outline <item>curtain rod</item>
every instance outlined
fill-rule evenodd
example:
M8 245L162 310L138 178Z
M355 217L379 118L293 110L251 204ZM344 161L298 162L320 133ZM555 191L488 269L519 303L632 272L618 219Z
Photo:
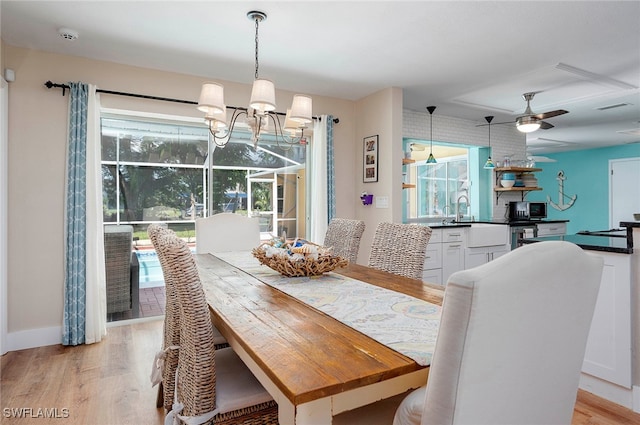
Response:
M131 93L115 91L100 89L96 89L96 92L101 93L123 96L147 99L186 104L197 105L198 103L194 101L185 100L161 97ZM70 89L70 86L66 84L54 83L49 80L44 84L48 89L55 88L62 88L62 95L65 96L66 90ZM248 108L228 106L231 109L247 111ZM278 115L286 116L286 113L276 112L272 112ZM335 124L339 123L339 118L334 118L333 121ZM320 119L314 116L313 119Z

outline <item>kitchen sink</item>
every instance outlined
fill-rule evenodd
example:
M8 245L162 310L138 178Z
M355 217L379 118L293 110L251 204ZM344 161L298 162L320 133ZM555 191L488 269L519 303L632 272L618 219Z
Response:
M509 243L509 226L497 224L481 223L473 223L467 230L467 247L479 247L501 245Z

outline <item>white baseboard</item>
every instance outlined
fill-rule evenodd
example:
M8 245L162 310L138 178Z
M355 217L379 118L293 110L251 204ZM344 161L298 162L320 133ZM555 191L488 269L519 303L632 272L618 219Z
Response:
M13 351L51 345L61 344L62 338L62 326L57 326L53 327L33 329L22 331L7 333L7 351Z
M579 387L581 389L629 409L634 409L634 394L640 391L632 391L632 389L619 386L587 374L581 372Z
M633 411L637 413L640 413L640 386L633 386Z

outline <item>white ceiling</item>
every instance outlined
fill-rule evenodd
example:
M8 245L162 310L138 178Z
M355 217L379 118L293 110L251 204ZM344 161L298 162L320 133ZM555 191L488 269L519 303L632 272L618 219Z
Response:
M437 105L436 113L485 123L484 116L495 115L494 122L513 122L526 106L521 94L532 91L539 92L531 102L534 113L566 108L570 113L547 120L556 127L527 135L531 153L543 153L640 142L640 1L295 1L0 1L2 40L11 45L250 84L254 75L254 24L245 16L249 10L262 10L269 16L260 26L260 76L274 80L277 89L356 100L390 86L404 89L404 108L424 112L426 106ZM62 26L78 31L79 39L69 42L56 34ZM602 111L596 109L617 104L627 105Z

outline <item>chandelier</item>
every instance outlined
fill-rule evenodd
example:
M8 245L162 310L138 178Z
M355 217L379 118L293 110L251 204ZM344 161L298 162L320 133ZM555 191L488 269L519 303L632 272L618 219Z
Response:
M224 147L230 139L239 117L244 116L251 133L251 140L256 148L262 134L268 130L274 135L276 142L290 145L299 144L304 141L304 130L308 124L312 122L312 98L306 95L294 94L291 107L285 114L275 111L276 107L275 98L275 87L273 82L259 77L259 24L267 18L266 13L259 11L249 11L246 16L255 23L255 76L248 108L236 107L229 107L233 112L231 118L227 122L227 107L224 101L224 85L214 82L207 82L203 84L198 102L197 109L205 113L204 119L207 124L215 144L220 147ZM284 125L280 122L284 115Z

